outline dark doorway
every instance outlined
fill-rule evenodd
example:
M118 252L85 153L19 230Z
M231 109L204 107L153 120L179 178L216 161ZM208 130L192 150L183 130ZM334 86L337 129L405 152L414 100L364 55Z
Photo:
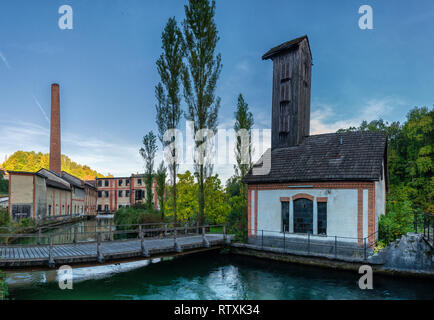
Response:
M298 199L294 201L294 233L308 233L313 234L313 201L308 199Z

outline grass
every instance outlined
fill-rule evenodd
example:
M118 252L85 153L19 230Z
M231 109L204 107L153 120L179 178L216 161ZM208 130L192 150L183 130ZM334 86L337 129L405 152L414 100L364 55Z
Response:
M209 234L210 233L222 234L223 232L223 226L213 226L211 227L210 228Z

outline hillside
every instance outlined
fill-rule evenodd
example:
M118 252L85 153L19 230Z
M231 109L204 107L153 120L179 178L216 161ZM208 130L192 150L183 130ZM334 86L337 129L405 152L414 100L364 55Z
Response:
M37 153L33 151L29 152L23 151L16 151L3 163L0 166L6 170L35 172L43 168L49 169L49 154ZM86 165L82 165L72 161L69 157L62 155L61 158L61 162L62 170L79 178L85 180L90 180L96 177L106 177Z

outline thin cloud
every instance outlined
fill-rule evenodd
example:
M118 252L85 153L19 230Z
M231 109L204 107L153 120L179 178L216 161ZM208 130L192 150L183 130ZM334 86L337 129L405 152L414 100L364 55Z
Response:
M363 120L370 121L382 118L388 121L387 117L391 115L397 106L402 106L405 102L400 99L389 97L379 99L371 99L366 102L353 117L337 120L338 116L335 112L336 106L319 103L313 103L314 110L311 114L311 134L333 133L342 128L354 127L358 127Z
M8 61L1 51L0 52L0 58L9 70L10 69L11 69L10 65Z
M39 108L42 113L48 124L50 124L50 121L44 109L39 102L37 98L33 95L34 100L36 104Z

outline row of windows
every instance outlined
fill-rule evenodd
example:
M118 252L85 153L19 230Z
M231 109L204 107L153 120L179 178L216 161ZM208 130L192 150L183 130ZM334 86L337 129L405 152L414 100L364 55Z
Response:
M104 209L102 206L103 205L98 205L98 212L107 212L111 211L109 209L109 205L104 205ZM127 208L131 207L128 205L119 205L118 208L120 209L124 207Z
M123 186L125 183L125 186L129 186L130 180L131 179L118 179L118 186ZM111 180L98 180L98 187L103 187L101 186L108 187L109 187L109 181ZM142 185L142 179L137 179L137 183L138 185Z
M118 193L118 197L128 197L130 196L130 192L129 190L125 190L125 194L123 190L119 190ZM109 197L109 191L98 191L98 197L100 198L105 197Z

